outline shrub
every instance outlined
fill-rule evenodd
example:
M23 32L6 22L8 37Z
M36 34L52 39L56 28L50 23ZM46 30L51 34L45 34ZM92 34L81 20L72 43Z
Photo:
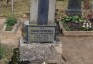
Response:
M17 19L14 17L8 17L6 21L7 26L12 26L16 24L17 23Z
M80 17L76 16L72 16L68 17L70 16L67 16L63 17L64 18L60 21L65 22L70 22L79 23L84 22L84 19Z
M2 48L0 48L0 60L2 58L4 53L4 49Z
M61 21L64 22L69 22L70 21L70 17L66 16L64 17L63 17Z

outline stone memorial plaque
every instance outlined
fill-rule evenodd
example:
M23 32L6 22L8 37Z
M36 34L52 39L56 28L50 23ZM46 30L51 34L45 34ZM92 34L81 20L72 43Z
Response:
M32 24L42 25L46 25L52 23L54 23L55 19L55 11L56 5L55 7L56 1L57 0L31 0L31 4L30 13L30 19L29 23Z
M55 26L28 26L28 32L27 36L28 38L27 39L29 43L44 43L53 42L55 39Z

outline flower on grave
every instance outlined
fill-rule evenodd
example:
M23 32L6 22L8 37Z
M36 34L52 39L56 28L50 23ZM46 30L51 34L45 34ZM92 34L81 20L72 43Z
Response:
M86 25L85 21L82 26L84 29L85 27L85 23Z
M89 22L84 22L82 26L83 28L87 28L88 29L92 27L92 24Z
M91 22L89 25L90 29L92 26Z
M86 20L85 20L82 26L84 29L86 26Z
M44 64L48 64L45 62L41 63Z

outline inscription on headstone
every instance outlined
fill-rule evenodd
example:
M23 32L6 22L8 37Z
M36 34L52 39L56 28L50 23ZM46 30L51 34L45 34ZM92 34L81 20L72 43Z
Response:
M55 41L55 26L29 26L28 29L28 42L33 43L44 43L45 42L46 43Z

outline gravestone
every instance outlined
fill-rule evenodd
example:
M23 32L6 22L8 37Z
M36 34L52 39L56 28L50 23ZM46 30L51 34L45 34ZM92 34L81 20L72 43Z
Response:
M56 25L54 20L55 18L55 6L56 0L31 0L31 6L30 10L31 8L30 15L30 21L25 21L24 23L24 27L25 37L20 39L20 47L19 45L20 53L20 61L30 61L31 64L36 63L36 64L45 62L49 63L53 63L62 64L63 60L62 62L62 44L61 42L57 40L56 31ZM24 42L25 40L25 44Z
M55 15L55 2L57 1L53 0L55 1L49 0L31 0L31 13L30 11L31 17L30 18L30 22L26 23L29 25L25 25L26 28L25 32L26 30L26 36L27 34L26 39L26 40L29 44L30 41L30 44L32 39L35 40L31 43L35 42L37 43L40 42L45 42L43 41L41 40L48 40L46 42L51 42L55 41L56 38L55 35L56 24L54 22L55 17L54 19ZM37 33L35 32L32 37L31 34L32 36L32 31L37 31ZM51 41L49 41L50 38ZM49 32L50 31L52 32Z
M76 15L81 16L82 13L81 8L81 0L69 0L68 3L68 8L66 12L67 12L67 15L71 16Z

